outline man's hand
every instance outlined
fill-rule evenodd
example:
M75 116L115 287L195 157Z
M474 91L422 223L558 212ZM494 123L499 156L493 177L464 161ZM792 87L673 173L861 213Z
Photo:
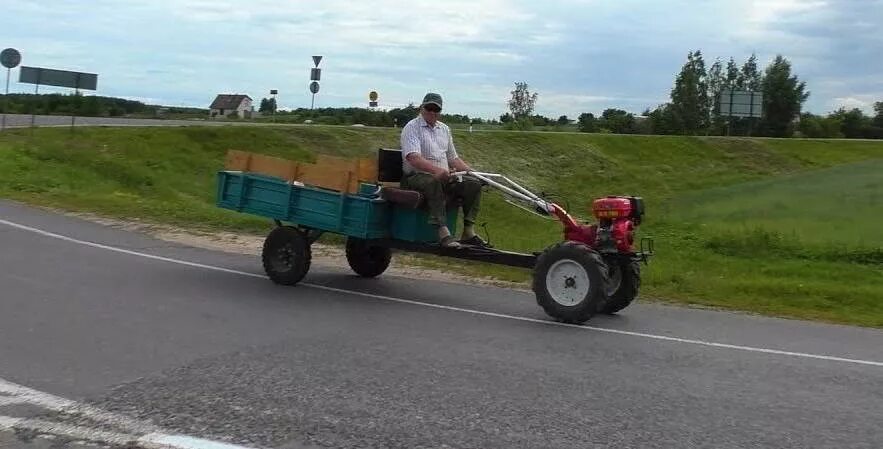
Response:
M448 170L443 169L439 167L436 167L432 176L439 181L444 182L448 180L450 176L450 171Z
M455 159L450 163L456 171L472 171L472 168L461 159L459 157Z

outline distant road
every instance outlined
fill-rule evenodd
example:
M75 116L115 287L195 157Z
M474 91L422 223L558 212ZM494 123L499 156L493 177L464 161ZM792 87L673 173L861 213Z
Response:
M245 125L257 126L264 125L273 125L266 123L201 120L175 120L118 118L100 117L76 117L74 121L75 126L212 126ZM71 116L60 116L37 115L33 118L35 126L71 126ZM26 127L31 126L32 115L18 114L7 114L6 119L6 127Z

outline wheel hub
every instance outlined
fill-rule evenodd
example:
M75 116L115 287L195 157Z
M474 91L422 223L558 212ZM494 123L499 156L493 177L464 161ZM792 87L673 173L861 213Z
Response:
M291 244L286 244L278 249L277 254L277 258L276 263L278 267L284 270L291 269L293 266L294 252Z
M547 272L546 279L546 287L549 294L555 302L565 306L574 306L584 301L589 292L590 286L590 282L588 274L581 264L573 260L567 259L563 259L554 263Z

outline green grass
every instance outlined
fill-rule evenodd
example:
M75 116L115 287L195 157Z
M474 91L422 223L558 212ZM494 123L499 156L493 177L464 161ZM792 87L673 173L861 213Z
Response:
M710 232L736 231L740 232L759 228L779 236L793 246L803 247L803 243L823 245L831 244L845 249L853 247L880 246L883 241L881 226L883 222L883 158L859 163L849 164L766 180L707 190L681 197L671 206L684 222L703 227Z
M883 209L880 198L883 184L883 142L655 136L628 136L535 132L454 132L460 154L479 169L503 173L537 191L555 193L574 215L587 219L590 200L607 194L638 194L647 200L647 217L639 235L654 237L658 254L644 270L642 297L808 319L883 327L883 270L881 264ZM264 126L220 128L111 128L45 129L12 131L0 134L0 197L80 211L201 228L266 233L268 220L215 208L215 174L229 148L309 161L318 153L346 156L371 156L378 147L398 147L398 130L381 128ZM496 246L517 251L535 251L561 240L560 225L509 206L496 195L487 195L481 216ZM527 281L530 271L484 264L420 257L420 263L512 281Z

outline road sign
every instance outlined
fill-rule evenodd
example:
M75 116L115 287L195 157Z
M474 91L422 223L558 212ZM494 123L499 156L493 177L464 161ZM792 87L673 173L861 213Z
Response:
M278 94L278 90L274 89L272 89L271 91L270 89L270 94L273 95L274 95Z
M369 95L369 100L372 102L376 102L378 98L378 93L375 91L371 91Z
M4 112L2 118L2 124L0 124L0 130L5 129L6 121L6 111L8 108L8 101L10 73L11 69L19 65L21 61L21 55L16 49L10 48L5 48L0 54L0 63L7 68L7 74L4 101Z
M67 71L51 69L22 66L19 73L20 77L19 82L40 85L48 85L88 90L96 90L97 86L97 74Z
M318 93L320 88L319 83L315 81L314 81L310 83L309 87L310 91L314 94Z
M748 91L742 91L731 89L725 89L721 91L719 103L721 116L740 117L762 117L763 96L762 92Z
M320 80L321 74L321 69L317 68L312 68L311 71L311 75L310 79L314 81L316 81Z
M316 67L318 67L319 64L323 57L324 56L312 56L312 58Z
M378 103L379 102L374 101L370 101L369 103L369 107L377 107Z
M5 48L0 54L0 63L5 67L9 69L17 67L21 61L21 56L19 52L15 49L11 48Z

